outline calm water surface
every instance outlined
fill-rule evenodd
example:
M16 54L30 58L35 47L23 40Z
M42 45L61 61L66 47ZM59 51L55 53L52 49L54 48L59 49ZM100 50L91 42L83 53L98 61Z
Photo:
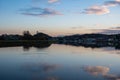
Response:
M93 48L95 49L90 48L78 47L73 46L65 45L52 44L52 45L46 48L36 48L32 47L28 49L24 49L23 47L14 47L0 48L0 80L120 80L120 50L116 50L113 48L107 47L109 48Z

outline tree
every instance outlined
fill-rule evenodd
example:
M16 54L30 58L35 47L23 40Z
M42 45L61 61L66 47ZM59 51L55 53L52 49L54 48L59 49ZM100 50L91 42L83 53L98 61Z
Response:
M32 40L32 36L29 31L24 31L23 34L23 39L26 40Z

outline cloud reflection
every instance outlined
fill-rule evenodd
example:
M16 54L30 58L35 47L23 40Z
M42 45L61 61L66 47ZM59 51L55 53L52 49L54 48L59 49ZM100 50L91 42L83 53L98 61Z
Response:
M87 67L83 67L83 70L89 73L94 76L96 76L100 75L104 78L108 80L120 80L120 75L114 74L109 74L110 68L109 67L101 66L85 66Z
M103 76L105 77L104 78L108 79L109 80L120 80L120 75L108 74Z
M48 64L43 64L43 71L47 72L52 71L60 67L59 65L53 64L52 65Z
M54 64L50 64L44 63L36 64L32 63L34 64L25 64L24 66L24 70L26 70L32 72L39 72L37 73L41 72L39 73L43 72L41 73L45 72L48 72L53 71L58 68L60 67L60 65Z
M44 80L59 80L58 77L48 77Z
M53 72L59 68L60 68L60 65L56 64L42 63L26 63L28 64L24 64L22 67L22 70L28 73L30 74L28 75L32 75L31 78L33 80L59 80L57 76L52 75L48 75L52 73L50 72Z
M110 69L108 67L100 66L86 66L88 67L84 67L84 70L89 73L93 75L100 75L98 74L104 75L108 73Z

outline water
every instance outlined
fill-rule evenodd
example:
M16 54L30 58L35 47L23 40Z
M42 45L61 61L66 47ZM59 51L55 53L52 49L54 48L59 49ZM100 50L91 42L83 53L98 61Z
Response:
M80 47L65 45L52 44L51 46L44 48L37 48L33 47L29 48L17 47L12 47L0 48L0 80L120 80L120 50L115 50L115 49L110 47L98 48L86 48L79 46Z

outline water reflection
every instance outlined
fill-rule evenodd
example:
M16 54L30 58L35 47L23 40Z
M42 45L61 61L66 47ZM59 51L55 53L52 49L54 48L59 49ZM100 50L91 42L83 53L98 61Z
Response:
M89 66L82 68L87 72L93 75L95 75L95 76L100 74L101 75L106 75L109 71L110 69L108 67L100 66Z
M112 74L108 74L104 75L104 79L105 78L109 80L120 80L120 75Z
M36 72L40 73L43 72L47 73L55 70L60 68L60 65L55 64L41 63L36 63L38 64L32 63L34 64L31 63L29 64L24 64L22 68L23 68L23 70L31 72Z
M14 47L0 48L0 80L120 80L120 63L119 65L120 57L120 56L117 55L120 53L120 50L116 50L112 47L95 48L93 49L80 46L79 47L66 45L53 44L45 47L39 47L39 50L36 50L36 47L27 46L29 47L24 46L30 51L24 51L22 47ZM28 53L28 55L23 55L26 53ZM47 55L43 55L46 54L47 52Z
M33 47L37 49L42 49L47 48L52 44L50 43L48 44L40 44L28 45L23 45L23 50L25 51L29 51L31 47Z
M114 74L110 74L110 68L109 67L101 66L85 66L87 67L83 67L83 70L89 73L94 76L96 76L100 75L104 78L108 80L120 80L120 75Z
M27 51L31 48L29 47L34 47L39 49L42 48L50 47L51 44L61 44L73 46L80 47L81 46L87 48L92 48L92 49L96 48L111 47L115 49L120 49L120 44L118 43L113 43L105 42L101 42L97 43L99 42L90 43L86 43L72 42L63 42L65 41L59 42L60 41L56 42L52 43L53 42L46 41L40 42L42 41L37 42L39 41L33 42L28 42L30 41L26 42L9 42L5 43L5 42L0 44L0 47L12 47L23 46L23 48L26 52Z
M49 47L51 44L51 42L45 41L34 41L36 42L32 41L34 42L30 41L25 41L27 42L4 42L0 44L0 48L5 47L21 47L22 46L25 51L27 51L32 47L39 48L37 49L45 48Z
M59 80L59 78L57 77L48 77L44 80Z
M79 46L77 47L81 46L86 48L90 48L89 47L94 49L95 48L109 47L112 47L116 49L120 49L120 43L116 43L118 44L114 43L104 42L98 42L86 43L72 42L67 42L61 41L63 42L57 42L57 44L62 44L74 46Z
M24 72L27 72L32 74L32 77L30 77L34 80L34 79L37 80L59 80L58 77L54 76L51 76L52 72L54 72L60 68L61 66L57 64L43 63L26 63L28 64L24 64L21 68Z

